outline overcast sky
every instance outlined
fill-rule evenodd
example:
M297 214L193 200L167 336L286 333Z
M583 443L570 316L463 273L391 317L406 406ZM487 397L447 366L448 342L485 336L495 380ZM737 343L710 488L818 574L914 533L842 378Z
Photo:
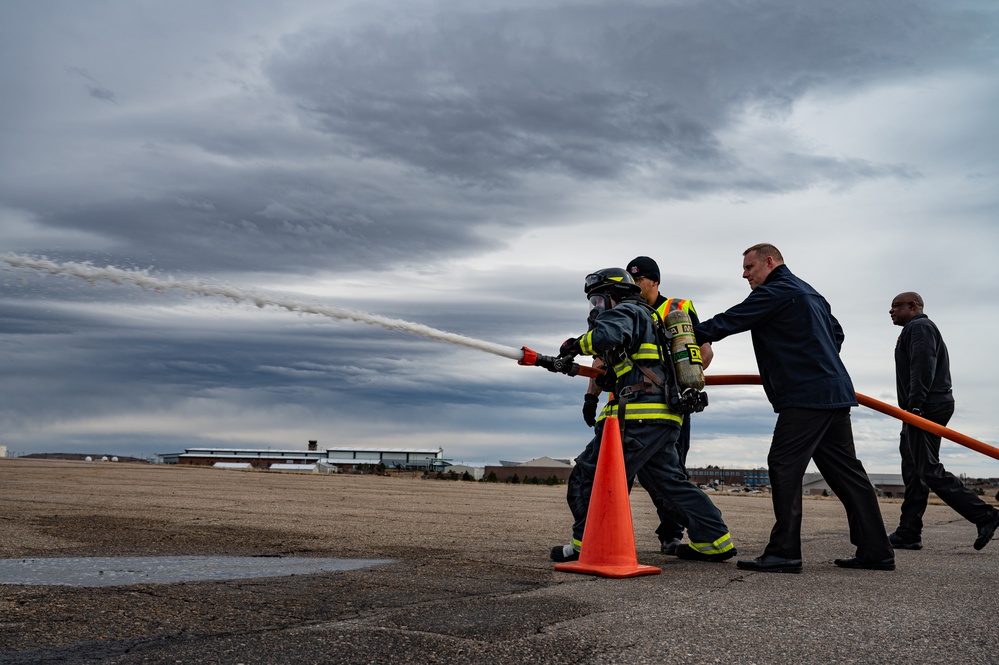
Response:
M894 328L887 310L897 292L917 290L950 346L957 409L950 427L999 446L996 288L999 283L999 8L994 1L765 0L733 3L481 0L172 2L9 0L0 4L0 252L61 262L84 262L401 319L503 345L554 353L564 338L585 332L584 275L647 254L663 267L663 295L691 298L703 320L743 300L749 289L741 274L742 250L760 241L777 244L791 269L825 295L847 333L842 354L859 392L894 404ZM314 438L323 446L443 447L446 458L472 464L577 455L591 435L579 416L585 380L558 376L488 353L360 323L207 297L53 276L0 263L0 442L16 453L69 452L147 456L196 446L298 449ZM690 465L762 466L776 417L758 386L710 388L710 407L694 418ZM898 472L898 421L862 407L853 410L858 453L870 472ZM716 343L712 374L757 372L748 333ZM950 470L973 476L999 476L999 461L945 441L942 457Z

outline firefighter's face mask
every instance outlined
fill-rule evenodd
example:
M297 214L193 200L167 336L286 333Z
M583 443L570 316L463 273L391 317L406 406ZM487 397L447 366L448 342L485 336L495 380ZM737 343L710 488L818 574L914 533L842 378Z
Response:
M608 294L594 294L589 297L590 309L587 321L590 328L594 325L596 317L603 311L613 308L614 303Z

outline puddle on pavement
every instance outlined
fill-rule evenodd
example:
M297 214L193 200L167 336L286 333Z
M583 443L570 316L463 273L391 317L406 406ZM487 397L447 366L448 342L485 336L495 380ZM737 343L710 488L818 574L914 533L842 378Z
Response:
M162 556L158 557L105 557L0 559L0 584L17 585L61 585L91 587L142 584L163 584L211 580L225 580L312 574L321 572L346 571L387 564L394 561L385 559L303 558L293 557L180 556Z

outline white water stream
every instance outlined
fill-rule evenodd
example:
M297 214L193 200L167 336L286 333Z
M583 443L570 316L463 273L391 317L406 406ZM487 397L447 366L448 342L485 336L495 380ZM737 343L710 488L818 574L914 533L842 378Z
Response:
M75 277L94 284L104 281L118 285L133 284L147 290L162 292L169 290L181 290L191 295L210 297L222 297L240 303L251 303L261 308L271 306L294 312L314 314L340 320L350 320L425 337L478 350L519 361L523 355L523 350L488 342L432 328L421 324L340 308L305 303L286 298L278 298L242 290L233 287L204 284L195 280L183 281L153 277L146 271L125 270L113 267L100 268L88 263L60 262L9 253L0 258L10 266L55 275Z

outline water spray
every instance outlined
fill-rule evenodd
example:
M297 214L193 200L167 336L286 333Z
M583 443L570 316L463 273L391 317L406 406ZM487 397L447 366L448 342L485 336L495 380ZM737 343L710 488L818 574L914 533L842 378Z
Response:
M8 254L0 258L13 268L25 268L48 274L76 277L94 285L101 282L108 282L116 285L135 284L143 289L162 293L169 290L178 290L194 295L225 298L238 303L251 303L260 308L271 306L293 312L314 314L340 320L347 320L379 326L394 331L400 331L478 350L519 361L524 358L524 350L475 339L416 323L334 307L302 303L291 299L271 297L227 286L209 285L196 281L180 281L170 278L163 279L152 276L145 270L126 270L109 266L101 269L89 263L59 262L13 254Z

